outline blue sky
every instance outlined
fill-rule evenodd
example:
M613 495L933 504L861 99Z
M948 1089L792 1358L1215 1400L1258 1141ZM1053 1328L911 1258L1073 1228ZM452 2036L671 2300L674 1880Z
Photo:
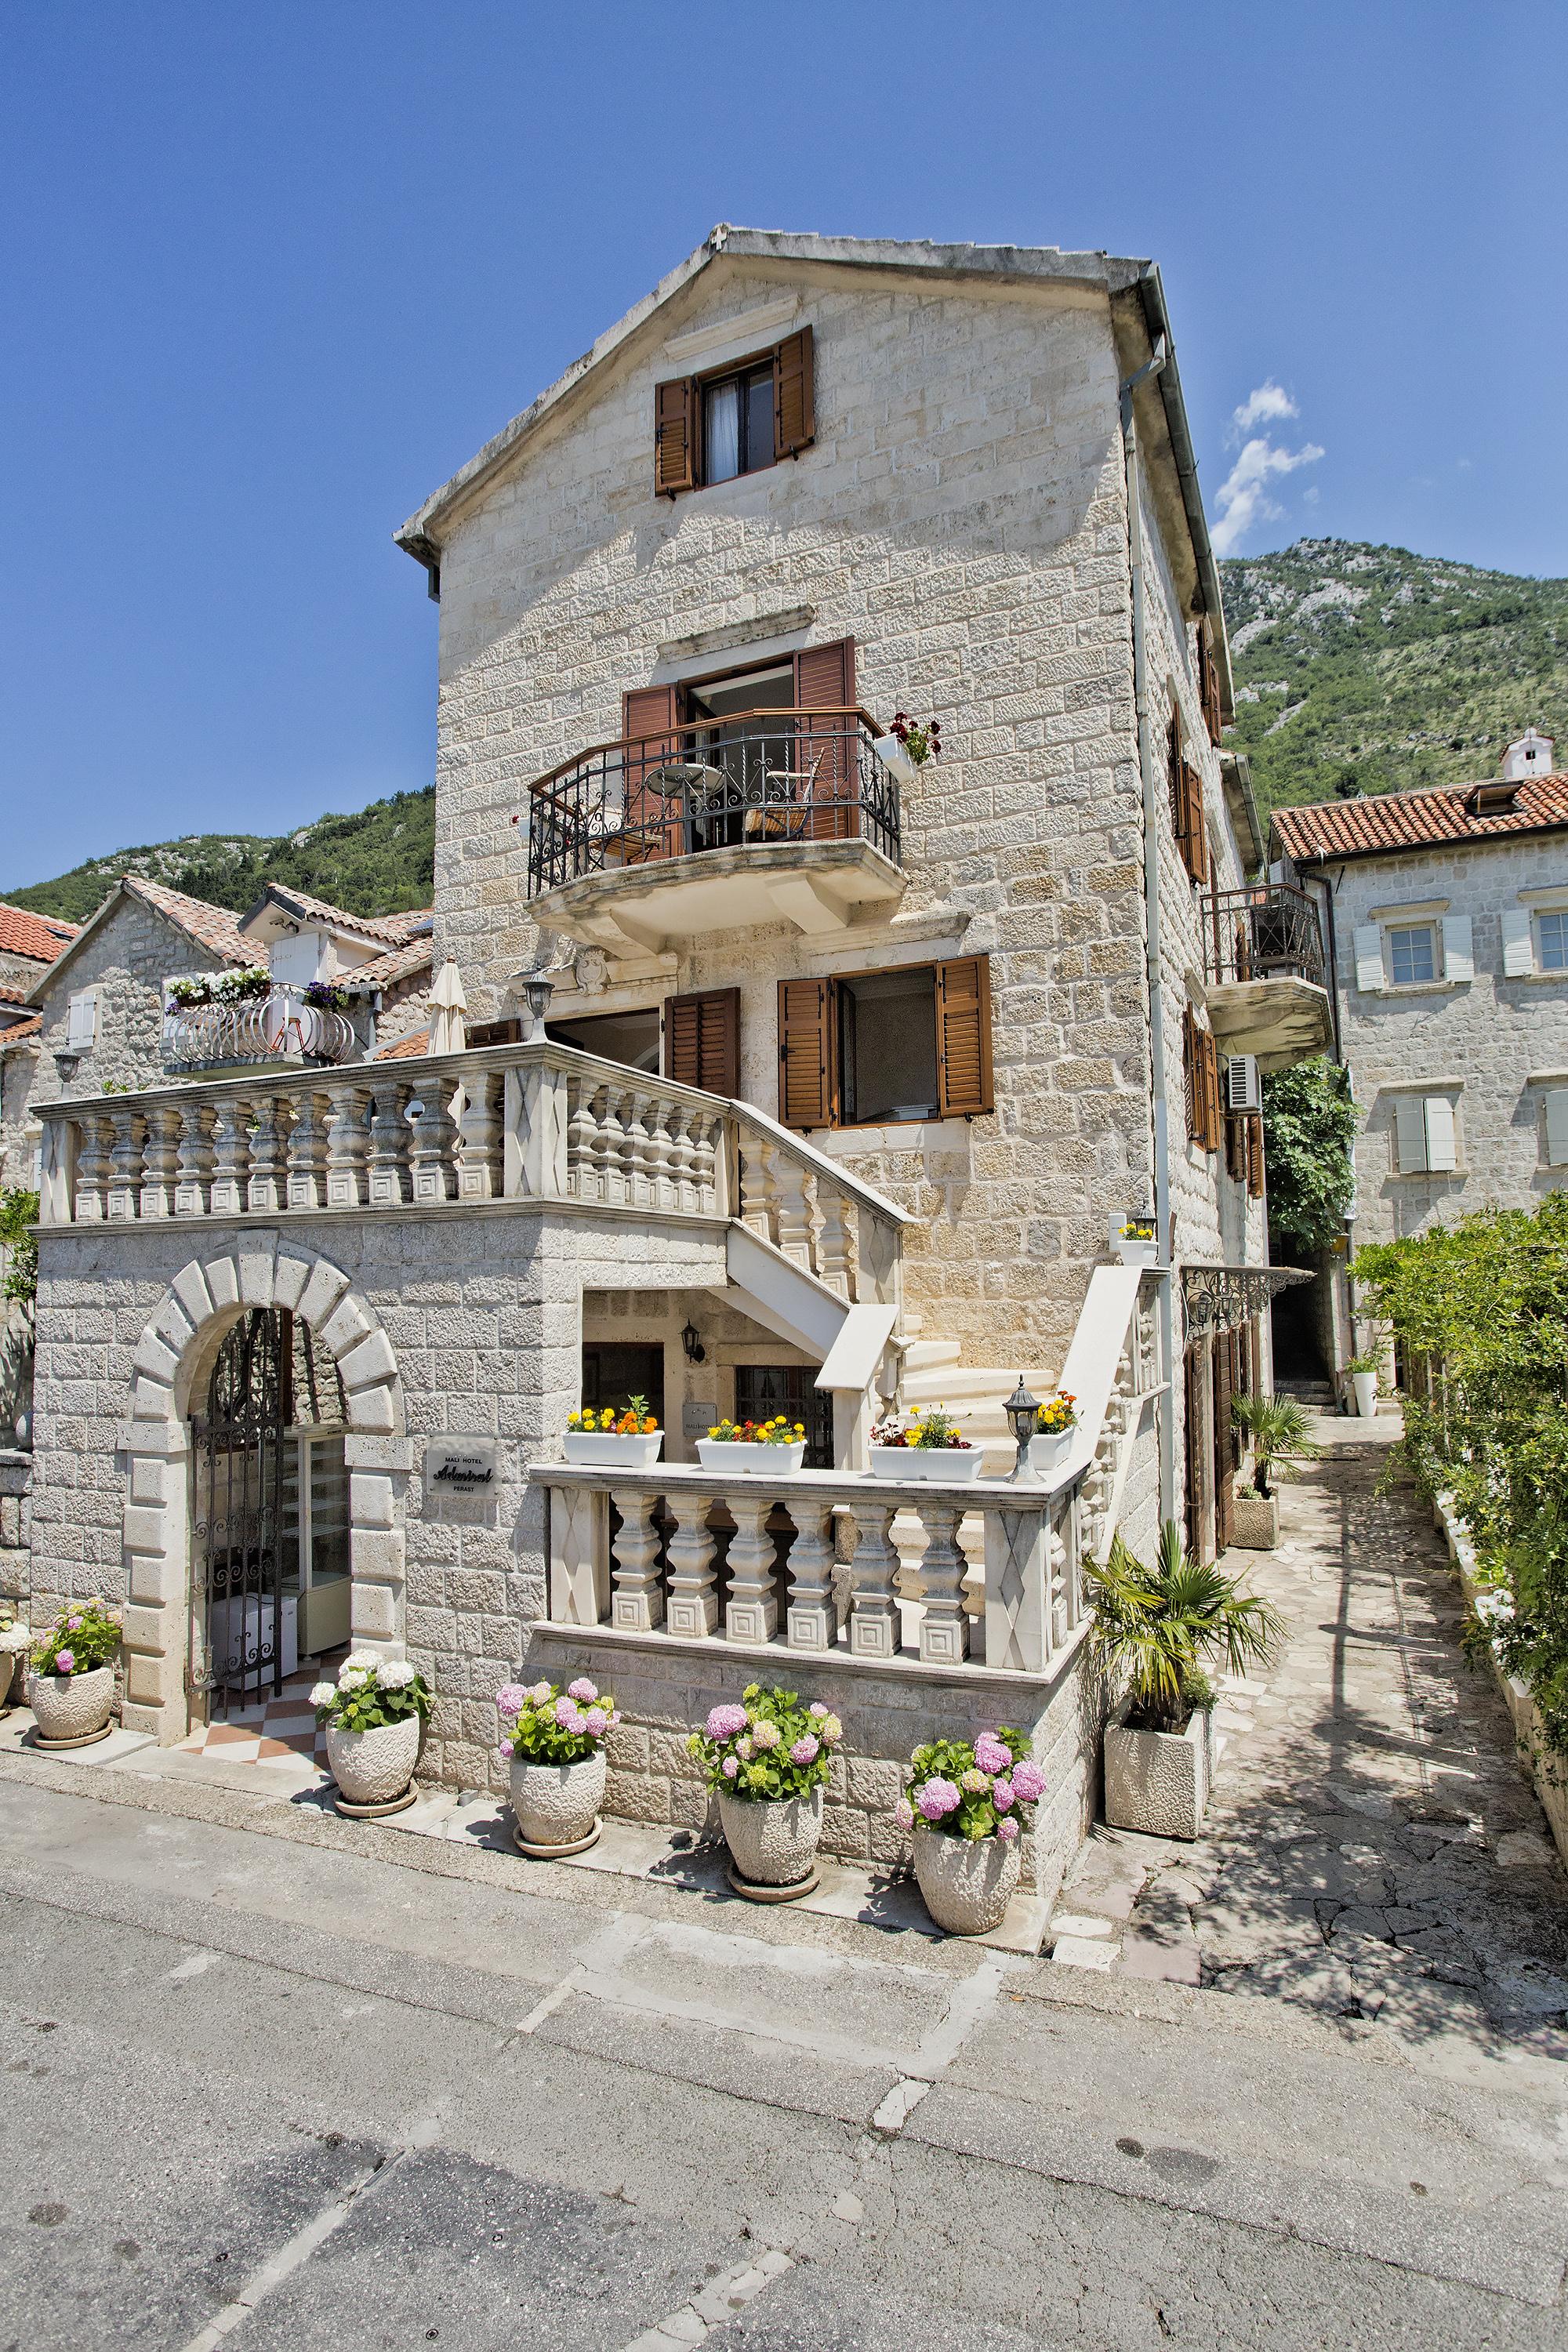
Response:
M9 518L0 778L0 890L47 877L87 856L194 830L275 831L430 780L435 754L435 610L391 529L719 220L784 228L1102 247L1162 262L1210 511L1242 552L1318 533L1373 539L1510 571L1568 573L1562 176L1554 152L1568 47L1568 10L1531 5L1007 5L634 6L267 0L253 7L13 0L5 34L4 244L10 357L1 394Z

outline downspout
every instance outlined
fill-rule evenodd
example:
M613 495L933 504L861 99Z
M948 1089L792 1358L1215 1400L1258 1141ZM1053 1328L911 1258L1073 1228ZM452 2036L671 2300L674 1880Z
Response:
M1158 1408L1161 1522L1175 1517L1177 1486L1175 1455L1175 1327L1173 1270L1167 1260L1173 1243L1166 1076L1167 1069L1160 947L1160 787L1149 713L1143 547L1136 428L1132 396L1139 384L1164 368L1169 346L1162 334L1148 362L1121 385L1121 415L1127 493L1134 697L1142 810L1147 988L1149 1000L1155 1233L1165 1268L1160 1289L1161 1345L1165 1389Z

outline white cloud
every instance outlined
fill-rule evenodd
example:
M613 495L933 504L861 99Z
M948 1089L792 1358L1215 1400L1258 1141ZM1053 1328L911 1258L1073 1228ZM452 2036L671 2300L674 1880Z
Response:
M1269 379L1251 392L1246 401L1234 410L1226 437L1232 446L1257 425L1285 418L1294 418L1300 414L1295 404L1282 388Z
M1257 388L1234 410L1226 438L1231 446L1241 443L1234 467L1217 492L1211 538L1216 556L1235 554L1247 533L1258 523L1278 519L1282 510L1268 495L1271 482L1321 458L1325 453L1321 446L1310 443L1292 452L1263 434L1250 433L1252 426L1298 415L1297 407L1284 390L1270 379Z

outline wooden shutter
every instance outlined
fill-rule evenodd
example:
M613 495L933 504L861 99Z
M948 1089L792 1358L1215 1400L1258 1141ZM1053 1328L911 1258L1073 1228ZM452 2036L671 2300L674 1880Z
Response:
M991 1017L988 956L981 956L947 961L936 967L936 1017L939 1117L973 1117L994 1110Z
M1195 1559L1199 1555L1202 1527L1203 1483L1203 1454L1199 1407L1201 1389L1199 1375L1199 1342L1189 1343L1184 1354L1184 1446L1185 1478L1185 1519L1187 1548Z
M646 782L650 772L679 755L677 688L671 684L626 691L623 696L623 734L628 740L624 753L625 835L622 862L628 864L680 855L685 847L680 815L670 813L678 805Z
M1222 730L1218 667L1215 658L1209 625L1205 620L1198 625L1197 641L1200 698L1203 716L1211 742L1217 747L1221 742Z
M1194 1017L1189 1006L1183 1013L1183 1040L1185 1131L1189 1142L1200 1141L1199 1110L1201 1093L1199 1076L1199 1030Z
M813 330L808 326L782 341L773 352L774 457L795 457L815 440Z
M1353 942L1357 990L1363 992L1372 992L1382 989L1384 984L1384 971L1381 927L1374 923L1355 926Z
M656 495L671 496L696 488L699 478L700 387L695 378L662 382L656 386L656 425L655 476Z
M1396 1150L1397 1170L1400 1174L1422 1172L1426 1169L1426 1134L1424 1105L1419 1096L1401 1094L1395 1097L1394 1121Z
M1472 920L1468 916L1446 916L1442 917L1443 979L1451 982L1473 982L1474 971Z
M1205 814L1203 782L1200 771L1184 760L1179 764L1178 805L1181 813L1178 827L1178 845L1190 879L1201 885L1208 880L1210 869L1209 845Z
M807 839L839 839L858 837L859 831L858 783L855 730L849 719L821 722L816 729L803 724L797 740L795 767L805 774L817 770L805 835ZM856 646L852 636L804 648L794 655L795 697L796 709L850 711L856 705Z
M1224 1331L1214 1338L1212 1354L1213 1435L1215 1486L1215 1539L1216 1554L1227 1548L1231 1538L1234 1494L1234 1445L1231 1408L1235 1387L1235 1341L1233 1333Z
M779 1118L783 1125L799 1129L832 1125L837 1115L834 989L829 979L780 981L778 987L779 1073Z
M1512 977L1530 976L1534 969L1533 944L1531 912L1528 908L1516 907L1502 910L1501 920L1504 975Z
M666 1001L664 1042L665 1075L673 1081L732 1098L739 1094L739 990L731 989L675 996Z
M1225 1122L1225 1144L1226 1174L1237 1181L1245 1181L1247 1160L1247 1129L1251 1122L1234 1114L1227 1114Z
M1264 1127L1261 1118L1255 1117L1248 1119L1247 1126L1247 1178L1248 1193L1253 1198L1261 1199L1265 1194L1266 1176Z
M1427 1097L1425 1104L1426 1161L1428 1171L1447 1172L1457 1169L1457 1130L1454 1104L1445 1097Z

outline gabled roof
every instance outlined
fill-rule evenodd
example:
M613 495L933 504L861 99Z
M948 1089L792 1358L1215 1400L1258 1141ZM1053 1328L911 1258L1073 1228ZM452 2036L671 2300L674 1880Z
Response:
M443 536L460 509L589 376L615 358L649 321L720 257L900 273L906 277L1088 286L1132 301L1142 318L1136 368L1163 339L1166 356L1152 394L1161 404L1189 532L1202 604L1212 619L1225 707L1230 710L1232 688L1221 591L1198 489L1197 476L1160 271L1152 261L1089 251L831 236L748 229L720 223L706 239L472 457L394 534L397 544L433 572L438 567Z
M11 1019L0 1013L0 1053L25 1039L37 1035L42 1029L42 1015L37 1014Z
M0 903L0 951L24 956L46 964L52 962L77 934L78 927L61 919L38 914L34 911Z
M1459 785L1415 792L1384 793L1275 810L1271 824L1279 844L1296 863L1369 856L1526 833L1568 827L1568 773L1521 780L1512 809L1477 814L1465 804L1474 786Z
M27 1003L36 1004L84 945L103 927L128 898L140 901L188 938L232 967L245 967L255 961L253 948L240 937L234 913L132 874L123 876L89 920L62 950L53 966L40 976L28 992Z
M366 940L379 941L388 946L400 946L411 939L421 927L428 930L433 921L433 909L424 908L382 917L366 917L355 914L289 886L269 883L251 908L237 921L242 934L269 908L277 908L296 920L349 932Z
M427 1028L413 1034L376 1055L375 1059L398 1059L422 1057L429 1053L429 1032Z
M402 947L393 949L342 975L343 980L357 989L391 987L431 967L433 961L433 940L428 928L423 934L411 940Z

